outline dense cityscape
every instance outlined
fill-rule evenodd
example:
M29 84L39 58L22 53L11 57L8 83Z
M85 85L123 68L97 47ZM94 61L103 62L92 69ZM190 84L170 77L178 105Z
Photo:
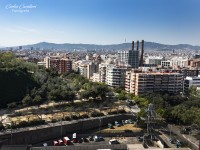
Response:
M143 150L147 149L156 150L200 150L200 32L199 28L200 24L200 0L184 0L178 1L166 0L58 0L41 1L37 0L0 0L0 94L0 150Z

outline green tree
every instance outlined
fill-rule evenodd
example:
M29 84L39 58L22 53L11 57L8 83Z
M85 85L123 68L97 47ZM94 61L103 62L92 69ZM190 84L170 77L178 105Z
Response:
M23 105L28 106L32 104L32 99L30 95L28 93L22 100Z
M33 104L34 104L38 105L42 103L42 99L41 96L37 95L38 96L35 96L33 100Z
M116 98L119 100L126 100L127 98L126 93L123 91L117 95Z
M191 86L188 91L190 97L200 97L200 91L196 89L198 88L195 86Z

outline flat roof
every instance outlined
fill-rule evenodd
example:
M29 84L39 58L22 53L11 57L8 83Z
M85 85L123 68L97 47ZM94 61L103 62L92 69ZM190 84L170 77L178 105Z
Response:
M135 74L145 74L149 75L147 74L156 75L165 75L163 74L170 75L179 75L180 74L181 76L181 73L171 72L140 72Z

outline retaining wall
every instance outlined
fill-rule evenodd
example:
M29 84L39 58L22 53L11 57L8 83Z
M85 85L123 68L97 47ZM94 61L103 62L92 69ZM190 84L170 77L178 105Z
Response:
M53 139L70 134L74 132L81 133L82 131L86 131L92 129L99 128L99 125L104 126L111 122L124 120L129 119L135 119L135 117L131 115L127 114L122 114L120 115L105 116L97 118L84 119L68 122L70 121L63 121L62 124L62 131L61 128L61 123L49 124L45 126L39 126L36 128L26 128L24 132L19 130L12 133L13 134L9 133L2 134L0 135L0 139L5 140L8 142L6 144L18 145L23 144L33 144ZM3 146L6 143L2 143ZM12 136L12 141L11 139Z

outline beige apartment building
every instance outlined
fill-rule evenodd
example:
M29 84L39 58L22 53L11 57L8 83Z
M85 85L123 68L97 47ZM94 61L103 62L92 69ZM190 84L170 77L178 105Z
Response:
M126 73L125 88L126 92L132 93L136 95L140 95L146 93L151 93L156 92L160 93L162 92L175 93L179 93L183 91L183 75L179 73L175 73L157 72L139 73L135 73L132 69L131 71L127 71Z

